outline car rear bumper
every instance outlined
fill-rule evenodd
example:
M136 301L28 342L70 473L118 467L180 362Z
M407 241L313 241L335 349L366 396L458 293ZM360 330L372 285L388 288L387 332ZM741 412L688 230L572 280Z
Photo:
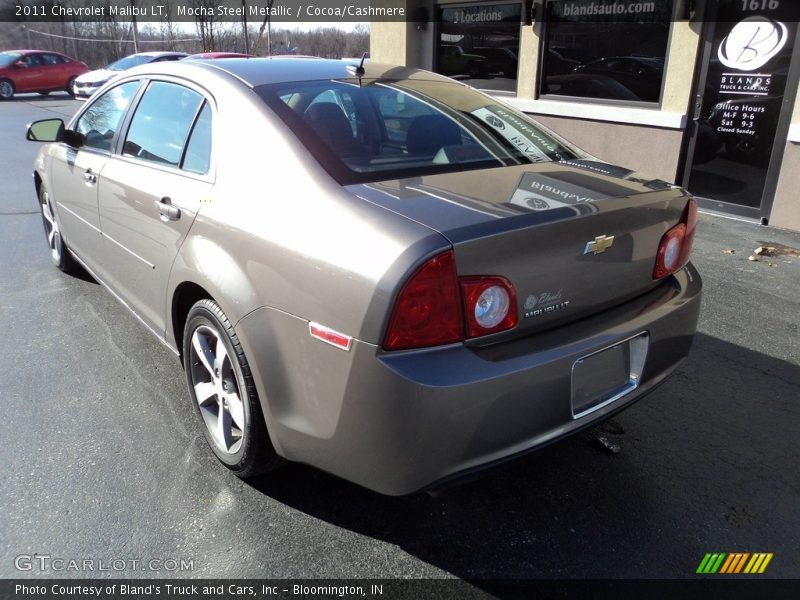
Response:
M252 367L270 433L277 451L288 459L310 464L379 492L392 495L408 494L537 448L603 420L642 397L659 384L687 357L698 322L702 281L691 264L646 295L595 316L539 334L484 348L472 348L459 344L419 351L387 352L374 345L354 340L348 352L309 337L307 321L266 307L241 319L236 327ZM646 360L634 391L573 417L573 367L578 359L636 336L648 337Z

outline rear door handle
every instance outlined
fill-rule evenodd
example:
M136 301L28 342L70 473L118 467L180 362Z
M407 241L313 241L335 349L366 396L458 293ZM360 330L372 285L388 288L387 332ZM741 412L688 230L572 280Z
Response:
M89 184L95 184L97 180L97 176L93 173L91 169L88 169L84 172L83 177L85 182Z
M177 207L172 205L172 200L168 197L162 197L161 199L154 202L159 211L162 221L175 221L181 218L181 210Z

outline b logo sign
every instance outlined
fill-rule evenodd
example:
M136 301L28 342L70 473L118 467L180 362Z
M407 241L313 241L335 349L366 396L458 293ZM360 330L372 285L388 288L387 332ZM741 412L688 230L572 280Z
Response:
M724 39L718 48L718 55L721 62L729 68L747 72L758 70L780 52L787 42L788 34L786 26L782 23L759 16L752 16L738 23Z

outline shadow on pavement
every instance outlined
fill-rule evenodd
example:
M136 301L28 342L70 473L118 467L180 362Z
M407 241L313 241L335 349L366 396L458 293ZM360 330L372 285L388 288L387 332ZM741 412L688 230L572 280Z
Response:
M669 382L617 417L605 433L616 436L623 449L617 454L597 449L598 430L588 431L534 453L434 498L424 494L399 498L381 496L308 467L289 465L252 483L270 497L328 523L397 545L413 556L464 579L545 578L691 577L706 551L760 551L776 553L771 575L788 574L800 548L774 547L774 540L798 540L800 520L796 507L800 497L795 451L800 434L800 367L699 333L690 357Z
M59 102L76 100L66 92L60 92L51 92L46 95L38 94L40 93L31 93L15 94L12 98L1 101L3 102L29 102L33 101L42 102Z

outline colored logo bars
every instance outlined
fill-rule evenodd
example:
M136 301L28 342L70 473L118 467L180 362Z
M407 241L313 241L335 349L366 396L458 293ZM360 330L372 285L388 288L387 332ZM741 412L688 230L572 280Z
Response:
M732 553L728 554L722 553L707 553L696 570L697 574L737 574L741 573L748 574L760 574L765 572L767 566L773 557L773 553Z

